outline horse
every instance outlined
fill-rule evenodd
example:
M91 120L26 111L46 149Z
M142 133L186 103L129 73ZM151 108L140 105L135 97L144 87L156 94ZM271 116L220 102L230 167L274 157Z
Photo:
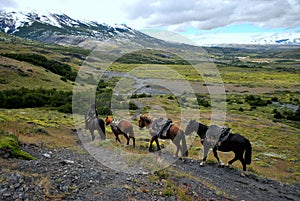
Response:
M113 132L116 138L116 142L122 143L121 142L118 136L119 135L123 135L127 140L127 145L129 145L130 138L132 138L133 142L133 147L135 147L135 138L133 130L133 126L130 121L126 120L123 119L118 121L119 120L114 120L112 116L107 116L105 120L105 124L108 125L110 125Z
M199 136L204 147L204 156L199 166L204 166L208 153L209 149L213 147L214 157L217 159L219 166L223 167L224 163L219 159L217 151L228 152L233 151L235 155L233 159L229 161L225 166L229 167L233 164L232 163L238 160L240 161L243 167L243 171L246 171L246 165L252 164L251 163L252 147L250 141L242 135L238 134L233 134L228 131L227 136L225 132L221 134L219 139L223 139L216 144L212 144L208 139L206 132L208 131L209 127L203 124L199 123L192 119L188 124L185 131L185 135L189 135L195 131Z
M177 149L175 157L178 157L179 150L181 150L182 156L188 156L188 152L186 142L185 136L183 131L179 126L175 125L172 124L166 133L166 136L161 135L160 138L163 139L171 139L174 144L176 145ZM153 121L154 120L152 120L146 116L141 115L139 120L138 123L139 127L142 128L146 127L148 129L151 129ZM161 150L158 140L159 136L158 133L152 133L151 130L150 131L150 133L152 137L150 141L149 152L152 152L152 145L154 141L156 142L158 151L159 150ZM182 146L180 145L180 141L182 141Z
M97 117L92 119L86 115L85 116L85 126L90 132L92 137L92 141L94 141L95 137L94 132L94 130L97 130L101 138L101 139L105 140L106 139L105 128L105 124L103 119Z

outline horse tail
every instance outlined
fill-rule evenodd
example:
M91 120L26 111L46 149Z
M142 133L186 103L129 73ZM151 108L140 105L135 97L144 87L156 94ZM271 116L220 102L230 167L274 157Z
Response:
M98 118L100 119L98 120L100 128L103 134L106 135L105 130L105 123L102 119Z
M247 139L245 139L246 143L245 159L246 164L250 164L251 162L252 148L250 141Z
M185 133L182 131L180 131L180 133L182 144L182 152L183 150L182 156L186 156L187 158L188 154L187 146L186 142Z

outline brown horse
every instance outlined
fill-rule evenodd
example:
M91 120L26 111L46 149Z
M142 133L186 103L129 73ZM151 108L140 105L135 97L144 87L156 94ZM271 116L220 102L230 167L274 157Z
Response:
M131 123L127 120L114 120L112 116L107 116L105 120L106 124L106 125L110 125L113 132L116 138L116 143L117 141L121 143L120 139L119 139L118 135L123 135L127 140L127 145L129 145L130 138L132 138L133 142L133 147L135 147L135 138L133 130L133 127Z
M176 145L177 149L175 157L178 157L179 150L181 150L182 156L188 156L188 152L186 142L185 136L183 131L179 126L175 125L171 125L169 129L167 130L166 135L167 136L160 136L161 139L171 139L174 144ZM142 128L146 127L147 129L151 129L152 125L152 120L146 116L141 115L139 120L138 123L139 127ZM150 130L150 133L152 136L150 143L149 150L151 153L152 149L152 145L153 141L155 141L157 145L158 150L161 150L158 140L159 136L158 133L152 133ZM182 141L182 146L180 145L180 141Z

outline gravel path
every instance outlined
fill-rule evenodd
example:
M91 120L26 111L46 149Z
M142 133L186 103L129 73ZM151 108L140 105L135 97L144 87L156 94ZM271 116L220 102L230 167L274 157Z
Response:
M165 175L143 174L133 175L117 172L104 166L87 153L80 153L67 149L48 149L39 147L32 145L26 145L21 148L39 159L32 161L26 161L15 159L0 159L0 200L26 200L30 201L51 200L75 200L79 201L96 200L177 200L190 198L192 200L293 200L300 200L300 185L287 185L272 180L261 178L251 174L241 178L241 171L234 169L222 168L218 168L216 164L209 164L201 168L199 166L199 162L187 159L185 162L179 161L163 171Z

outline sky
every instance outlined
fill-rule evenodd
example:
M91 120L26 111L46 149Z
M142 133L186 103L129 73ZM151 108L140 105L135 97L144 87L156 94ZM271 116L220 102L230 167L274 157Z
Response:
M185 40L195 44L228 43L249 43L264 37L281 39L287 37L300 38L300 0L83 0L53 0L49 1L39 0L0 0L0 8L10 10L16 10L44 12L57 12L64 13L75 19L84 20L96 21L100 23L115 24L126 24L130 27L164 39L173 40Z

